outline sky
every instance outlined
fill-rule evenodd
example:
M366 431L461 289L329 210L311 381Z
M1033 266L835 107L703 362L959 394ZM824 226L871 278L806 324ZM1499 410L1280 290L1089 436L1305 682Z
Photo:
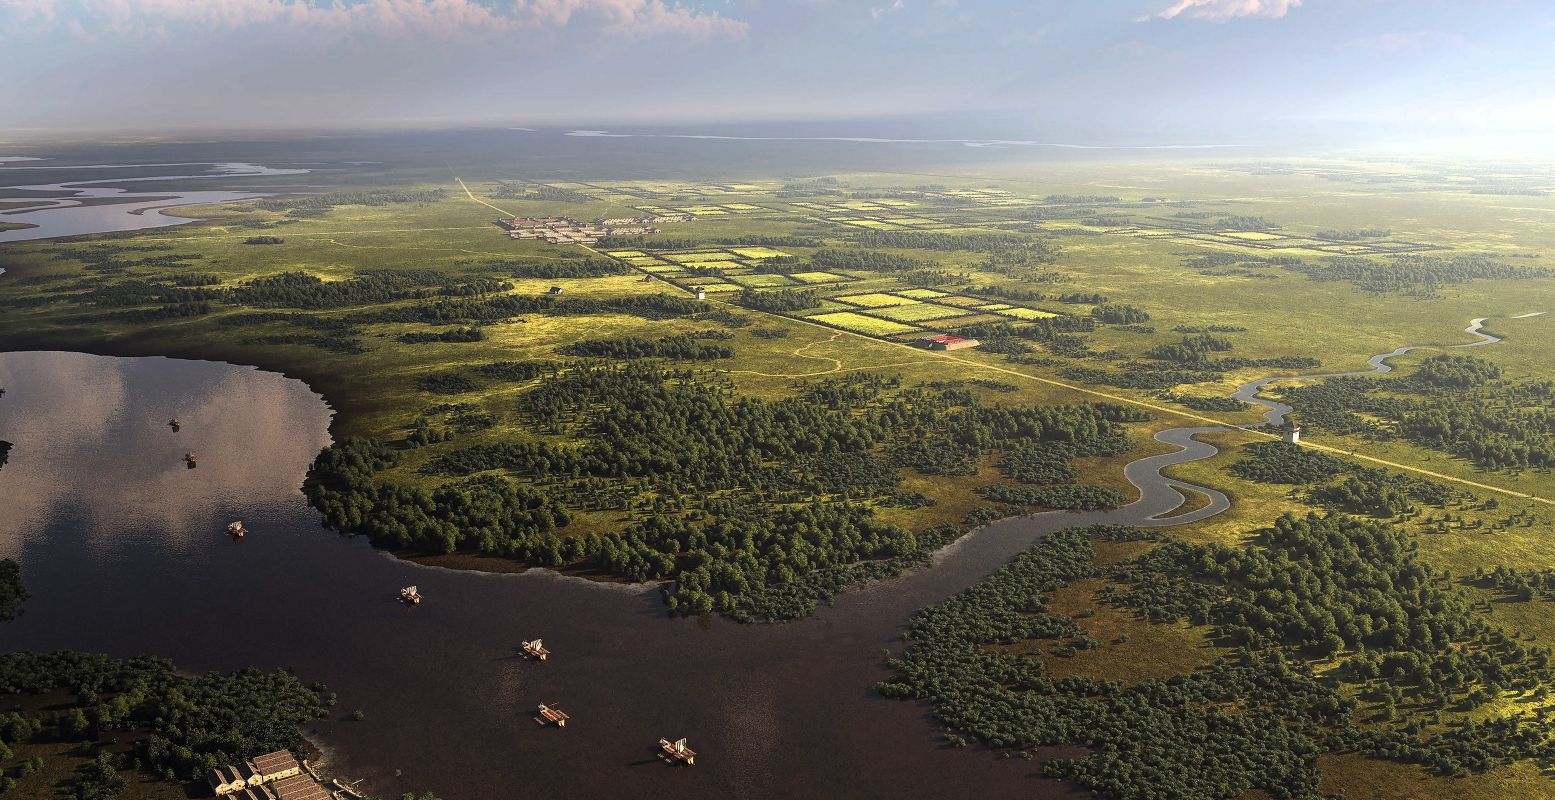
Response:
M1096 139L1157 134L1163 142L1218 141L1281 132L1383 130L1398 136L1548 135L1555 125L1555 3L1537 0L655 0L0 0L0 131L287 129L481 124L554 126L663 125L691 130L727 123L927 116L998 130L1010 138L1053 133Z

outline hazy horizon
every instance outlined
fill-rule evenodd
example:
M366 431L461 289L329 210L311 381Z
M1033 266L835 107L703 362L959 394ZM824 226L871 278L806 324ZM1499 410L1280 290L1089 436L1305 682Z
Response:
M656 127L687 134L708 133L711 127L806 120L860 135L861 124L888 130L932 129L925 138L1045 140L1083 144L1227 144L1259 146L1283 142L1444 149L1468 145L1508 152L1543 152L1555 122L1555 56L1544 44L1555 27L1555 10L1522 0L1475 3L1338 0L1116 0L1091 4L957 0L736 0L678 3L647 0L0 0L0 63L13 78L0 91L0 139L19 140L71 134L331 130L471 126Z

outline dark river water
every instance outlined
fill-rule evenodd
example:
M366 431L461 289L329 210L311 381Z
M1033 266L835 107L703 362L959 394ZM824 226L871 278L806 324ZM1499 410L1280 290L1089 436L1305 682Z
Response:
M537 790L557 797L664 796L695 798L878 797L1062 797L1074 790L1039 777L1040 763L944 748L926 706L878 698L869 687L886 676L881 650L899 646L903 624L914 610L973 583L1046 532L1079 523L1142 521L1181 502L1156 472L1165 464L1213 454L1183 429L1162 434L1185 451L1136 463L1128 474L1145 489L1142 500L1116 513L1038 515L994 524L946 549L934 567L846 594L815 618L781 626L738 625L718 618L669 618L652 588L595 584L541 570L505 575L450 571L400 561L322 529L298 489L312 456L328 442L329 408L301 382L249 368L160 358L124 359L64 353L0 353L0 438L16 444L0 476L0 556L17 558L33 596L21 618L0 630L0 649L73 649L168 656L190 672L288 666L308 681L325 681L341 698L334 718L315 725L309 736L326 750L326 769L385 795L432 788L447 800L517 796ZM671 768L655 758L658 738L687 737L699 756L695 768ZM573 716L566 730L538 727L531 718L541 702L558 704ZM555 655L544 665L517 658L519 642L540 635ZM418 583L427 601L413 609L396 602L398 587ZM238 518L253 532L242 542L231 541L223 529ZM1212 508L1168 520L1177 523L1219 511L1225 500L1212 492ZM187 470L180 457L197 452L199 468ZM365 710L365 721L345 720L352 708Z

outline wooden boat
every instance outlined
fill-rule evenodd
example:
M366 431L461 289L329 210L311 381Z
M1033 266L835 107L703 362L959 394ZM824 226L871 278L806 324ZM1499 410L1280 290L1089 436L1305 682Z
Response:
M662 738L659 741L661 750L665 756L673 762L683 763L687 765L694 765L696 753L688 747L686 739L682 738L672 742Z
M176 418L173 418L169 420L168 424L172 431L177 432L181 429L181 425L180 421Z
M419 593L417 586L413 585L400 589L399 596L401 600L411 605L417 605L422 601L422 597Z
M541 639L537 639L530 641L526 641L522 643L522 650L524 654L539 661L545 662L550 654L550 651L543 647Z
M538 709L538 716L534 718L539 725L553 724L559 727L565 727L570 716L565 712L553 706L545 704L539 704Z
M192 452L188 452L184 455L183 459L186 464L187 468L192 469L197 466L197 455Z
M248 532L241 521L236 521L229 524L227 530L228 534L235 538L243 538Z

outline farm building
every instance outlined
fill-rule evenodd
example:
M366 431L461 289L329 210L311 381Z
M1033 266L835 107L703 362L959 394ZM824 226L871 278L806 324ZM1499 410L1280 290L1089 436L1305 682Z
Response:
M248 787L248 777L238 768L233 766L217 767L209 773L208 782L214 794L218 796L228 795Z
M931 350L946 351L970 348L978 346L980 342L974 339L946 334L922 338L917 341L921 346Z
M310 777L305 775L295 775L276 782L270 785L279 800L332 800L331 794Z
M274 792L267 785L262 784L233 792L227 796L232 800L279 800Z
M302 768L293 754L286 750L280 750L255 757L251 762L262 777L262 782L274 781L301 774Z

